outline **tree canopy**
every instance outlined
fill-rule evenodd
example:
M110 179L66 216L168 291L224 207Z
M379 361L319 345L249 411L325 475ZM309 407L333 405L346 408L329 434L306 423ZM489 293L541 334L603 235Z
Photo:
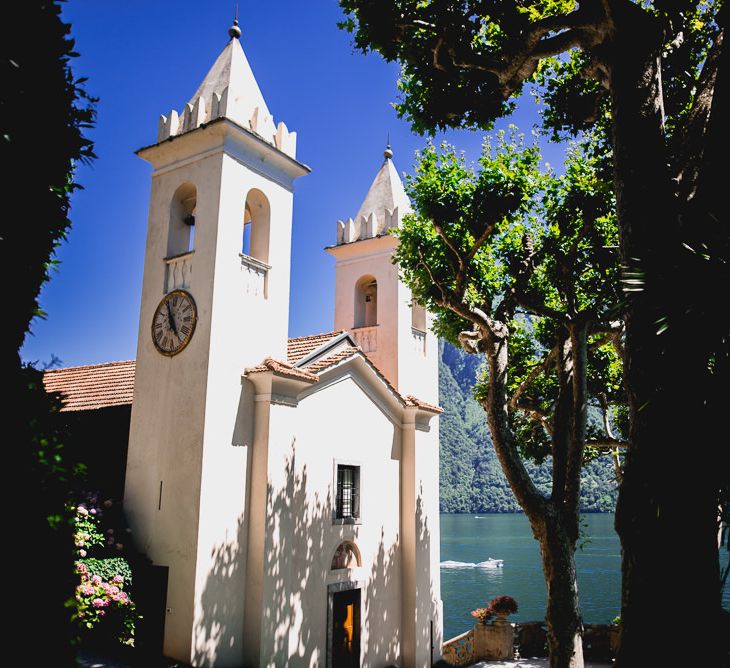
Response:
M69 481L74 469L62 456L66 434L56 417L61 405L59 398L46 395L40 370L22 366L18 352L34 318L42 315L37 296L55 264L54 253L69 229L70 194L74 191L73 168L76 161L92 159L92 146L85 133L94 120L93 102L71 70L71 61L76 55L69 25L62 22L58 3L29 1L7 7L0 71L3 86L0 95L0 150L7 203L0 236L0 277L5 289L0 365L4 396L13 398L3 427L10 440L6 473L13 478L7 489L23 491L13 504L18 509L14 545L22 546L23 590L12 613L13 637L22 647L32 648L35 662L51 665L75 665L72 641L71 610L66 604L73 593L74 579L70 516L66 508Z
M407 216L397 234L400 242L394 258L415 299L435 315L434 331L468 351L484 353L486 369L476 388L476 397L485 409L499 463L540 544L548 592L547 624L552 666L582 665L580 641L581 621L577 598L574 557L579 528L581 469L587 460L623 444L613 436L611 406L623 398L621 376L623 352L620 291L614 275L618 273L617 228L611 198L597 177L589 138L571 148L562 177L541 168L538 147L525 145L514 132L486 142L476 170L451 147L427 147L419 156L414 175L407 183L416 214ZM528 473L527 460L541 462L550 456L552 473L549 496L545 496ZM599 427L588 432L588 407L592 403L606 415Z
M677 653L674 640L660 620L673 603L673 592L667 585L675 576L665 556L674 550L673 538L680 534L694 546L685 573L686 585L708 613L704 620L688 621L687 633L711 637L704 650L709 663L720 662L721 638L716 535L718 496L728 480L728 452L715 438L723 429L722 410L730 364L730 311L718 303L718 287L730 284L730 246L723 181L728 105L727 53L724 44L728 8L718 0L581 0L340 0L356 47L401 64L399 113L421 134L449 127L487 127L514 107L526 85L535 85L544 104L544 127L555 139L589 131L595 136L604 180L611 183L619 232L620 282L626 306L624 385L627 393L630 440L617 511L617 526L623 549L622 639L617 665L634 665L642 656L647 636L654 639L654 662L693 661L689 646Z

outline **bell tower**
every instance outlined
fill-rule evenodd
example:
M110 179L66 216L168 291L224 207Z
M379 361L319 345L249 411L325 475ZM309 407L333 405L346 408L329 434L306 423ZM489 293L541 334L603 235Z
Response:
M384 153L384 160L356 216L337 223L337 243L325 249L335 257L336 282L334 328L347 330L366 354L402 395L412 394L434 404L438 404L438 339L429 329L429 315L422 306L413 301L410 289L399 279L397 266L391 262L399 241L389 231L400 226L403 216L413 211L393 161L393 153L389 144Z
M286 359L289 299L293 182L310 169L296 160L296 136L281 122L275 125L240 43L241 32L236 21L229 31L229 41L182 112L173 111L159 118L157 142L136 152L153 167L145 257L135 380L125 491L125 507L138 548L156 564L169 567L164 654L194 665L240 665L244 662L242 638L245 591L247 516L247 452L250 446L254 404L241 373L267 356ZM220 617L220 625L213 630L208 620ZM207 642L215 633L226 638Z

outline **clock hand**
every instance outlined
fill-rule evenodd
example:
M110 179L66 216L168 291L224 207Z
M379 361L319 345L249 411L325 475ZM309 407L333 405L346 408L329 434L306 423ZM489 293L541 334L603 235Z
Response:
M179 340L180 336L177 330L174 317L171 309L169 301L166 304L168 316L168 320L175 335L176 335Z

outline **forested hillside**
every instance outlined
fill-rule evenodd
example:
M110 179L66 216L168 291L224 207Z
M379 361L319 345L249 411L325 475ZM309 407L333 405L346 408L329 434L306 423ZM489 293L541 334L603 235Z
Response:
M439 364L439 382L440 404L444 409L440 424L440 507L442 512L467 513L492 512L520 512L519 507L502 473L490 438L484 411L472 397L472 386L481 361L477 355L470 355L442 341ZM613 469L609 457L602 457L585 466L582 479L582 510L588 512L614 511L617 491L613 476ZM528 464L528 470L539 489L548 495L550 490L550 463L540 465Z

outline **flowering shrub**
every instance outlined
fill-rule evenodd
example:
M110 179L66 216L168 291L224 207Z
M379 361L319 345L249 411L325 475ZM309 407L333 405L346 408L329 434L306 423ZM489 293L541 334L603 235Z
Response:
M471 610L471 615L477 619L480 623L485 624L489 622L494 616L493 610L489 606L484 608L478 608L472 611Z
M76 615L82 627L87 630L93 629L103 622L103 628L124 644L133 644L135 621L137 617L135 605L127 593L123 590L124 584L124 578L120 575L113 576L110 582L105 581L101 576L91 573L84 562L77 562L76 571L80 577L80 583L76 588L75 597L77 610Z
M115 522L113 503L110 498L100 503L97 495L89 495L85 501L71 508L74 512L74 541L78 556L84 558L94 553L99 553L94 556L105 556L123 551L126 541L119 533L120 511L116 513L117 517ZM102 518L105 522L102 528ZM116 528L111 524L118 524Z
M515 599L507 595L504 595L493 598L488 605L492 609L494 613L512 614L518 612L518 605Z
M131 569L127 560L118 556L125 547L119 536L120 517L114 518L113 502L109 499L101 503L96 495L89 495L85 501L71 508L74 512L74 540L77 556L81 558L76 563L76 571L80 578L75 593L75 617L79 623L83 634L91 641L119 641L125 644L133 644L135 621L139 618L128 590L132 582Z
M104 536L99 529L99 519L97 516L98 511L93 506L90 510L86 504L80 504L75 508L74 525L74 543L79 557L85 557L90 549L95 546L100 546L104 544Z

